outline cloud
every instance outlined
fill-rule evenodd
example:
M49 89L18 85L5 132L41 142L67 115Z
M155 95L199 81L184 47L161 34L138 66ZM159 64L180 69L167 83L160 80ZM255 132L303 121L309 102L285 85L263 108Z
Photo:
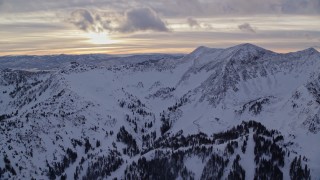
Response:
M238 27L241 31L245 32L256 33L255 29L248 23L245 23L238 26Z
M119 13L111 13L101 12L93 10L90 11L86 9L78 9L72 12L69 18L65 21L72 24L79 29L88 32L105 32L103 31L109 32L130 33L140 31L144 31L151 30L149 31L168 32L169 30L167 27L165 22L158 16L156 12L149 8L135 8L127 11L123 14Z
M204 29L209 30L213 30L214 29L211 24L208 23L204 23L203 25Z
M192 17L188 17L186 20L188 25L189 25L190 28L194 28L208 30L212 30L214 29L211 24L207 23L201 23L196 19Z
M76 10L71 13L71 17L68 20L69 22L73 24L80 29L86 31L90 31L95 30L95 22L94 18L90 12L88 10L84 9L80 9Z
M72 24L81 30L88 32L101 32L106 30L110 30L111 32L112 28L110 26L110 22L111 21L102 19L100 15L95 12L93 13L85 9L77 9L71 13L69 18L66 21Z
M231 16L234 15L236 16L241 15L260 15L277 14L275 15L288 14L319 15L320 13L320 0L269 0L265 1L259 0L183 0L159 0L155 1L145 0L134 0L130 1L122 0L54 0L56 1L48 0L28 0L28 4L25 0L0 0L0 1L5 3L1 6L0 14L9 13L37 12L42 11L55 11L73 9L103 9L116 11L120 13L130 8L145 7L149 7L154 10L162 16L167 18L171 17L176 18L184 18L190 16L199 18L204 17Z
M195 19L191 17L188 17L187 20L188 25L193 28L194 27L200 27L200 26L199 22Z
M168 32L169 30L166 25L166 24L159 16L155 11L149 8L135 8L128 10L125 14L124 21L123 21L118 29L118 31L125 33L129 32L144 31L150 30L153 31L164 32Z
M283 0L282 7L281 5L282 11L283 13L290 14L320 14L320 1L318 0Z
M147 0L139 0L149 4L147 5L158 11L156 12L163 13L167 17L184 17L188 16L197 17L215 17L219 16L242 15L258 15L256 14L263 15L274 14L278 15L285 14L298 14L309 15L320 14L320 0L270 0L266 1L256 0L195 0L177 0L173 1L167 0L160 0L156 3L152 3Z

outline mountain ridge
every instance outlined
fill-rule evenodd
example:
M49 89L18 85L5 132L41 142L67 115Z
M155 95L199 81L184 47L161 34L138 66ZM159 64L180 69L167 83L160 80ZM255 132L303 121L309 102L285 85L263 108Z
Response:
M205 179L212 178L221 179L245 179L262 178L293 179L297 177L308 179L316 179L320 174L319 157L320 108L319 100L320 56L312 50L285 54L274 53L249 44L244 44L225 49L208 49L203 47L185 56L158 55L125 57L116 63L86 63L86 61L72 61L68 66L51 71L36 71L13 69L0 70L0 145L0 178L11 179L31 178L42 179L70 178L77 179L141 179L149 177L158 177L172 179L186 178Z

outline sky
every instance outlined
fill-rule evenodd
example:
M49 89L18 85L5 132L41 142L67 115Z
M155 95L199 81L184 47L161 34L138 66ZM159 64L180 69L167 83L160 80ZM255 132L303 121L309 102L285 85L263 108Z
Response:
M311 47L320 50L320 0L0 0L0 55L17 55L70 54L86 54L95 53L118 54L153 53L188 53L200 46L205 46L217 48L224 48L243 43L252 43L270 50L283 53L305 49Z

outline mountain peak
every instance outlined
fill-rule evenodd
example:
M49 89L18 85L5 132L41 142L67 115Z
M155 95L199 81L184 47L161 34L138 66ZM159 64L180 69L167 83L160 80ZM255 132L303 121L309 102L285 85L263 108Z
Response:
M229 48L234 49L241 50L252 51L267 51L267 50L263 48L253 44L248 43L245 43L237 45Z
M207 54L208 53L210 54L216 52L217 50L221 50L220 49L207 47L205 46L200 46L198 47L193 51L189 54L193 59L195 59L203 54Z
M255 61L263 56L267 54L272 54L272 51L267 50L258 46L248 43L244 43L246 44L242 44L231 47L226 49L227 52L231 54L232 54L233 60L254 61Z
M303 50L302 50L294 52L288 53L290 54L294 54L300 56L308 56L313 55L320 54L315 48L311 47Z
M249 47L259 47L255 45L250 43L242 43L238 45L235 46Z
M196 52L201 53L214 50L218 50L216 48L212 48L205 46L200 46L196 48L192 53Z
M301 52L305 52L309 54L319 53L315 48L311 47L306 49L301 51Z

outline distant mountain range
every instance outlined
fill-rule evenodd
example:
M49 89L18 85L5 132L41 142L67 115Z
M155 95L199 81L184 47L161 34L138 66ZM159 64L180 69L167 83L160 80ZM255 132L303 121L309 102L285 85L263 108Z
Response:
M251 44L241 44L227 49L215 49L201 46L188 55L176 55L156 54L118 57L106 55L13 56L0 57L0 179L184 179L318 179L320 174L320 53L313 48L286 54L279 54Z

